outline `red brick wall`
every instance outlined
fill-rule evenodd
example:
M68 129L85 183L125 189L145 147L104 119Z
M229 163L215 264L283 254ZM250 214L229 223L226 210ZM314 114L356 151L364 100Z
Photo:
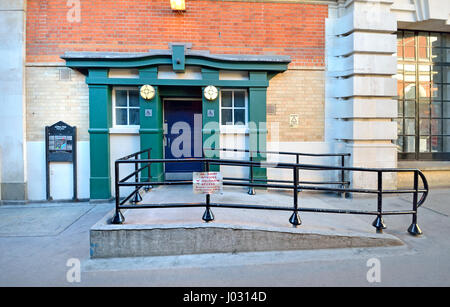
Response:
M211 53L266 54L289 55L292 59L291 65L324 66L324 45L325 41L324 24L328 10L327 5L296 3L269 3L186 0L186 12L179 14L170 10L170 0L79 0L81 7L80 22L69 22L67 16L69 9L66 0L27 0L27 62L49 62L62 61L59 57L66 51L104 51L127 52L145 52L151 49L168 49L168 42L192 42L192 48L197 50L208 49Z

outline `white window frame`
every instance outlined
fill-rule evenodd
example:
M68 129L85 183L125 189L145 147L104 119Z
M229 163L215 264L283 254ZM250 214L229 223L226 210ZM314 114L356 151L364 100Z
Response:
M219 110L220 114L219 115L220 131L223 133L248 133L248 89L243 89L236 88L234 89L220 89ZM234 125L234 109L245 109L245 121L244 125ZM232 109L232 115L233 125L222 125L222 109ZM245 103L244 107L234 107L234 93L239 91L245 93ZM232 107L222 107L222 92L232 92Z
M110 132L120 132L122 131L127 132L124 130L129 130L129 132L132 132L139 129L141 125L120 125L116 124L116 90L126 90L127 92L127 106L125 107L117 107L118 108L128 109L127 110L127 123L129 119L129 109L140 109L140 107L130 107L129 104L129 92L127 91L133 90L137 90L139 95L139 88L137 87L114 87L112 91L112 117L113 125L112 125L114 129Z

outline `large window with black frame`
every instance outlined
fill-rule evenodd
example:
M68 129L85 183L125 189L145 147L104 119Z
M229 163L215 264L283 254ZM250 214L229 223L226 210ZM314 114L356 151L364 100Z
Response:
M400 159L407 160L450 160L450 33L443 33L412 31L398 31L397 36L397 54L398 64L397 71L398 125L398 134L397 145Z
M397 143L399 159L408 160L450 160L450 33L444 33L413 31L397 31L397 42L398 72L396 76L398 83L398 136Z

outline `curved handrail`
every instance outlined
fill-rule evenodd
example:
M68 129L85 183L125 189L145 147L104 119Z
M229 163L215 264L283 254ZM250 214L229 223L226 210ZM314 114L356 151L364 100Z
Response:
M375 168L332 166L312 164L278 162L274 163L263 161L224 159L200 158L165 159L138 159L138 155L142 154L145 150L122 158L115 161L116 211L112 223L122 223L124 219L119 209L140 208L153 208L153 205L143 204L136 206L122 206L135 194L133 202L137 203L136 199L139 189L144 186L157 185L186 184L192 184L192 180L176 181L138 181L138 173L147 168L153 163L205 162L205 170L209 171L209 165L230 165L246 167L278 168L291 169L293 173L293 181L284 181L280 184L267 183L243 182L222 181L224 185L289 189L293 190L293 208L283 208L283 210L294 211L289 221L292 225L297 226L302 224L297 212L305 211L323 213L368 214L377 216L372 225L379 231L386 228L382 218L383 215L404 214L410 214L414 217L412 223L407 231L413 235L418 235L422 233L417 223L417 210L427 199L429 192L429 186L426 177L418 168ZM298 206L298 193L304 190L331 191L342 193L372 193L377 194L377 211L356 210L321 208L304 208ZM319 170L339 170L373 172L378 173L378 187L375 189L343 187L339 188L301 185L298 174L300 169ZM399 173L408 172L414 172L414 188L387 190L382 188L383 173L391 172ZM413 210L391 211L382 211L383 194L396 194L399 193L413 193ZM209 194L206 194L206 209L203 219L207 222L214 219L209 208L213 206L220 206L232 208L276 210L280 209L272 206L251 206L243 204L211 204ZM119 164L130 164L135 164L135 171L124 178L119 179ZM125 200L119 201L119 186L135 186L134 190ZM170 204L158 204L158 207L170 207ZM135 176L135 182L124 182ZM419 176L422 183L423 188L419 188ZM186 204L177 204L177 206L185 206ZM418 193L422 194L418 201ZM139 164L145 165L138 168ZM236 178L226 178L232 180Z
M426 178L424 174L419 170L418 169L418 174L422 181L423 187L425 191L426 192L422 192L422 195L420 199L417 203L417 207L420 207L425 201L428 195L429 191L429 186Z

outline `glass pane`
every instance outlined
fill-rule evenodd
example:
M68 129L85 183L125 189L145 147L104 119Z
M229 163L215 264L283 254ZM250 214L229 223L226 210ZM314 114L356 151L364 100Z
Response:
M441 62L450 63L450 49L442 49L441 52Z
M414 46L415 44L415 37L414 32L404 32L404 36L403 43L405 46Z
M443 66L442 69L442 75L443 79L442 82L445 83L450 83L450 67L448 66Z
M431 121L431 134L434 135L441 135L442 133L442 123L443 123L441 119L434 119L432 120Z
M428 118L430 116L429 107L429 103L427 102L420 101L419 106L419 117L422 118Z
M129 125L139 125L139 109L137 108L130 108L129 111Z
M408 117L415 117L415 101L405 101L405 116Z
M413 136L407 136L409 137L405 137L404 152L415 152L415 137Z
M437 83L433 84L432 83L431 93L431 97L435 98L436 100L440 100L441 98L441 89L442 85L440 84L435 84Z
M431 152L437 152L448 151L450 148L450 147L447 147L447 150L445 150L445 146L443 149L443 140L445 143L445 137L443 138L439 136L431 136Z
M403 96L404 90L404 83L402 79L401 81L398 77L397 80L398 78L397 83L397 93L399 99L403 98L404 94Z
M444 101L441 109L442 115L442 117L449 118L450 118L450 101Z
M245 125L245 109L235 109L234 112L234 124L237 125Z
M446 100L450 100L450 85L445 85L441 86L443 87L443 99Z
M127 91L125 90L116 90L116 106L122 106L126 107L127 105Z
M432 101L431 108L431 117L442 117L442 102L438 101Z
M405 134L412 135L416 134L415 133L415 119L405 119Z
M399 60L403 59L403 46L398 44L397 47L397 57Z
M430 33L430 37L429 39L431 48L432 47L439 47L441 43L440 33Z
M428 60L429 58L429 49L426 47L419 47L418 53L420 61L421 60Z
M232 110L230 109L223 109L221 110L222 114L221 113L222 117L221 121L222 125L231 125L233 124L232 119Z
M129 93L129 106L134 107L139 107L139 92L134 90L130 90Z
M245 92L241 91L235 91L234 94L234 107L245 107Z
M429 98L430 96L430 92L431 84L428 82L419 82L419 97L422 98Z
M397 119L397 133L398 135L402 135L403 133L403 119L399 118L401 119Z
M441 62L442 56L441 58L442 50L439 48L432 48L431 51L431 61L435 63L440 62Z
M442 145L441 150L444 152L450 152L450 137L447 136L442 138Z
M415 99L416 97L416 90L415 83L411 83L407 84L405 82L405 99Z
M397 45L403 45L403 32L399 31L398 33L397 31Z
M403 137L401 136L400 135L397 139L396 143L397 147L397 151L402 152L403 152Z
M403 101L398 101L398 115L399 117L403 117Z
M442 73L441 66L437 65L433 65L435 66L432 66L431 75L431 82L436 83L441 83L442 81Z
M222 100L221 98L222 107L232 107L232 92L230 91L222 91Z
M430 133L430 120L428 119L421 119L420 121L419 119L420 135L429 135Z
M412 47L408 46L404 46L404 53L403 55L405 60L411 60L415 59L415 48L413 45Z
M417 37L417 40L419 47L427 47L428 45L428 33L426 32L420 32Z
M125 108L116 108L116 125L127 125L127 109Z
M444 119L443 122L442 130L442 134L446 135L450 135L450 119Z
M419 150L421 152L429 152L430 150L430 137L420 137Z
M443 42L441 43L443 43L442 46L446 47L450 47L450 34L444 33L442 35Z
M412 64L405 64L404 67L404 72L410 74L410 76L414 78L412 81L415 81L415 78L416 66L413 62ZM410 81L409 79L408 81Z

